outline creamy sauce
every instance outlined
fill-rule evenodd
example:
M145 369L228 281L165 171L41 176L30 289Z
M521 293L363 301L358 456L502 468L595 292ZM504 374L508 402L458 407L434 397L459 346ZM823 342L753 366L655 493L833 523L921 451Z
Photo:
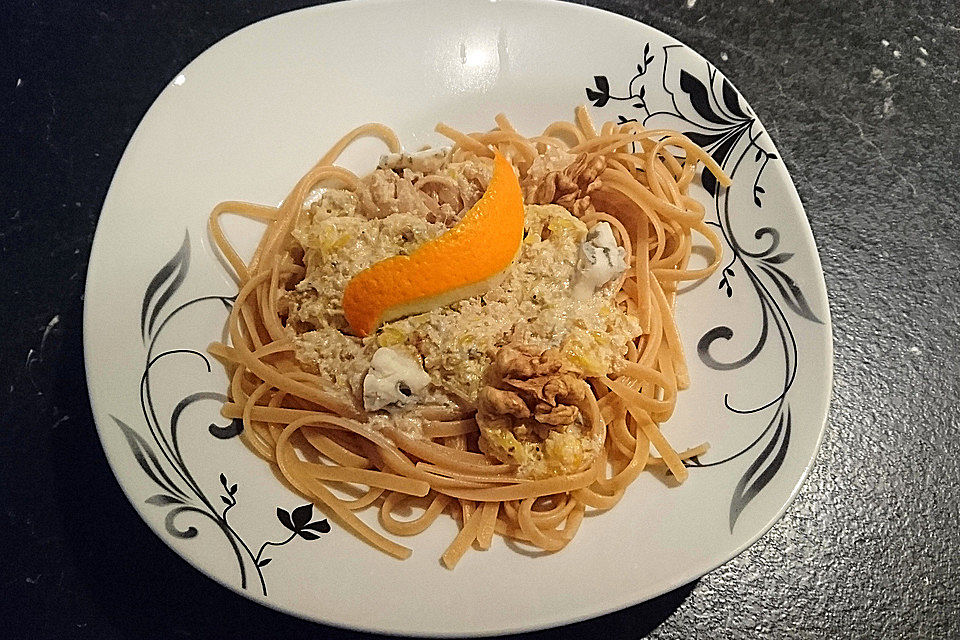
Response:
M418 396L421 404L449 407L473 406L480 388L483 372L491 360L487 352L516 340L539 348L560 347L566 360L589 376L610 372L626 352L627 341L641 333L637 322L614 305L612 284L603 285L581 298L572 292L583 269L581 250L588 237L585 225L559 205L533 205L525 207L525 236L516 260L505 272L500 284L481 296L384 324L375 335L362 339L349 335L341 304L344 289L353 276L376 262L397 254L406 254L448 229L448 220L429 221L421 212L399 212L371 218L363 197L343 190L328 190L302 214L293 235L304 251L306 275L294 290L281 296L287 308L298 360L309 370L319 374L348 397L363 399L364 379L379 348L388 347L404 350L423 367L430 381Z

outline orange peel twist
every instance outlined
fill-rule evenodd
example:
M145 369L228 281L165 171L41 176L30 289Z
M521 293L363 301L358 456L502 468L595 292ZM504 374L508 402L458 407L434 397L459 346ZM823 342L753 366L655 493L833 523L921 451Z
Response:
M348 284L342 298L344 314L354 334L363 337L372 334L382 323L405 316L420 313L470 297L480 295L495 285L503 271L510 265L518 252L522 240L524 225L524 212L522 192L512 166L500 153L495 153L492 178L482 197L453 228L420 246L410 254L394 256L381 261L360 272Z

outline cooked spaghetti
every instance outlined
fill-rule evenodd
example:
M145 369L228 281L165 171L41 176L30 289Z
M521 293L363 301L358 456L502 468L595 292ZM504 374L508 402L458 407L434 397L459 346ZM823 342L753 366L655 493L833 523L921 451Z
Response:
M393 131L380 124L363 125L345 136L301 179L279 207L224 201L210 214L210 233L239 279L239 291L228 321L228 344L214 343L209 350L227 364L231 382L223 416L243 420L242 440L277 469L289 485L369 543L395 557L406 558L412 551L384 535L408 536L422 532L444 513L459 521L459 531L441 559L451 569L471 546L488 549L495 533L551 552L561 549L574 537L587 510L609 510L644 469L685 480L686 461L706 451L706 444L678 452L660 432L689 378L674 314L679 283L705 278L720 265L720 238L704 221L704 208L687 191L701 164L725 186L730 182L710 156L680 133L629 124L604 123L599 132L581 106L573 122L552 123L540 136L524 137L501 115L492 131L466 134L442 124L436 128L453 146L406 155ZM442 257L445 234L472 214L497 176L493 157L508 159L522 191L523 230L513 261L478 290L411 315L383 318L369 336L353 328L344 311L344 290L361 274L397 255L412 256L429 243L441 247L429 255ZM267 228L250 262L243 261L221 230L220 217L229 212L265 221ZM378 137L389 150L375 171L363 178L333 163L349 145L360 137ZM713 260L704 268L689 267L694 232L713 245ZM381 530L368 526L355 512L377 505ZM414 292L430 283L407 282ZM414 519L397 516L414 506Z

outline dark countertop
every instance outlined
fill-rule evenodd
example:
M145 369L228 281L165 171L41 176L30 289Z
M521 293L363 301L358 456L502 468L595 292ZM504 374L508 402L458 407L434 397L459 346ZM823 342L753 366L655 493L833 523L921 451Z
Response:
M955 1L755 0L590 1L661 29L703 53L735 82L768 127L798 187L820 249L833 313L836 361L833 403L821 453L796 502L766 536L739 557L694 583L646 604L534 637L702 638L960 638L960 394L958 390L960 326L960 9ZM308 3L231 1L129 3L40 1L5 4L1 31L0 124L13 141L2 145L4 205L0 225L1 305L4 329L0 347L0 539L3 543L1 617L5 638L56 638L361 637L278 614L236 596L187 566L145 527L122 494L103 457L87 403L81 344L82 293L89 249L102 202L121 153L143 114L169 79L204 49L245 24Z

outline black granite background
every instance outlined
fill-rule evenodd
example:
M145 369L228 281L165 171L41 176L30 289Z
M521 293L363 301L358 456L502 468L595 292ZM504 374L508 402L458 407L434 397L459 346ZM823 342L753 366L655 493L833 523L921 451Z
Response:
M835 391L827 435L812 474L786 516L755 546L711 575L654 601L599 619L528 637L694 638L960 638L960 419L957 358L960 354L960 175L960 5L954 0L909 1L781 0L596 0L591 3L649 23L681 39L711 59L734 81L769 128L798 186L820 249L831 299L836 345ZM17 0L0 6L0 159L0 272L0 614L0 636L12 638L357 638L355 634L300 621L252 604L218 586L187 566L148 531L121 494L101 452L87 403L81 347L82 292L89 248L103 198L124 146L153 99L178 70L210 45L238 28L305 2L233 0L75 3Z

